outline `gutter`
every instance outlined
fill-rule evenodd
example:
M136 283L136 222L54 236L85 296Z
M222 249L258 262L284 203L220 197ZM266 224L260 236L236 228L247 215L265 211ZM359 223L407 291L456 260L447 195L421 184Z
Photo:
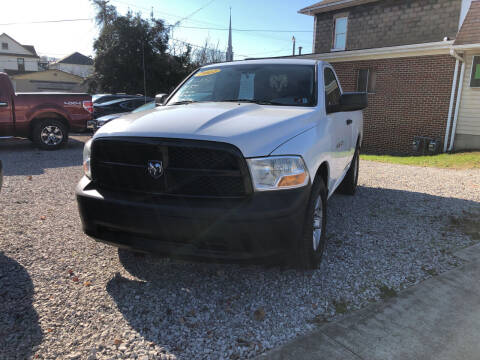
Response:
M452 83L450 100L447 121L446 130L444 140L443 152L447 152L448 139L451 123L451 119L453 108L453 104L455 96L455 92L458 76L458 72L459 64L460 62L464 63L463 58L458 55L452 48L450 51L450 55L456 58L454 77Z
M456 131L456 129L461 98L463 88L463 84L465 68L465 60L457 54L456 53L452 48L451 52L452 56L457 57L457 61L462 61L462 63L460 75L460 80L459 85L456 102L454 118L452 128L450 141L450 145L448 151L452 151L454 144L454 139Z

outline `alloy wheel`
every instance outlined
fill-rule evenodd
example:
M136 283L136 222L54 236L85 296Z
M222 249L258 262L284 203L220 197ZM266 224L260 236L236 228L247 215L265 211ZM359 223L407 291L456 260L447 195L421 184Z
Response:
M50 146L54 146L59 144L62 142L63 138L63 134L62 130L58 127L54 125L46 125L42 130L40 134L41 139L43 143Z

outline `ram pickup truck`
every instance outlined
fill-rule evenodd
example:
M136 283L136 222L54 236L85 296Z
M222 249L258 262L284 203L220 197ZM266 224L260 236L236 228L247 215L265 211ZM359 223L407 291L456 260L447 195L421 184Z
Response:
M164 105L149 111L123 116L103 126L85 146L83 160L85 175L78 184L76 194L84 232L97 240L137 251L156 252L167 256L185 258L214 258L221 261L293 260L301 268L315 268L320 262L326 242L327 199L338 189L347 194L353 194L356 190L359 166L359 150L362 144L363 124L362 110L367 104L366 94L343 92L334 70L328 63L314 60L281 59L275 60L251 60L218 64L202 67L189 76L169 97Z
M29 139L42 149L54 150L64 145L68 140L68 131L82 131L86 129L87 121L92 120L93 106L90 95L86 94L60 93L15 93L13 86L7 74L0 72L0 137L24 137Z

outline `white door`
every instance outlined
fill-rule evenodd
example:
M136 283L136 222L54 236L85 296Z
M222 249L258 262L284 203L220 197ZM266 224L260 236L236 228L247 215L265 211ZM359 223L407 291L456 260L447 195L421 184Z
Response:
M339 111L341 90L333 70L328 67L324 69L325 93L325 104L331 137L331 177L334 184L339 182L342 176L345 172L351 158L352 138L352 122L347 113Z

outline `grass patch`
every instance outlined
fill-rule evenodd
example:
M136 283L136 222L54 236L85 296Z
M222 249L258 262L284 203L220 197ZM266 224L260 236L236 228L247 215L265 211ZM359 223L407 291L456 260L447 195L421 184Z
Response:
M464 152L466 153L443 154L428 156L401 156L379 155L360 155L360 158L364 160L380 162L427 167L431 167L455 169L480 169L480 152Z
M348 311L348 307L346 302L342 301L334 301L333 304L335 308L336 313L339 314L344 314Z
M397 296L397 292L395 291L396 290L385 285L381 285L379 288L380 292L380 296L383 300Z

